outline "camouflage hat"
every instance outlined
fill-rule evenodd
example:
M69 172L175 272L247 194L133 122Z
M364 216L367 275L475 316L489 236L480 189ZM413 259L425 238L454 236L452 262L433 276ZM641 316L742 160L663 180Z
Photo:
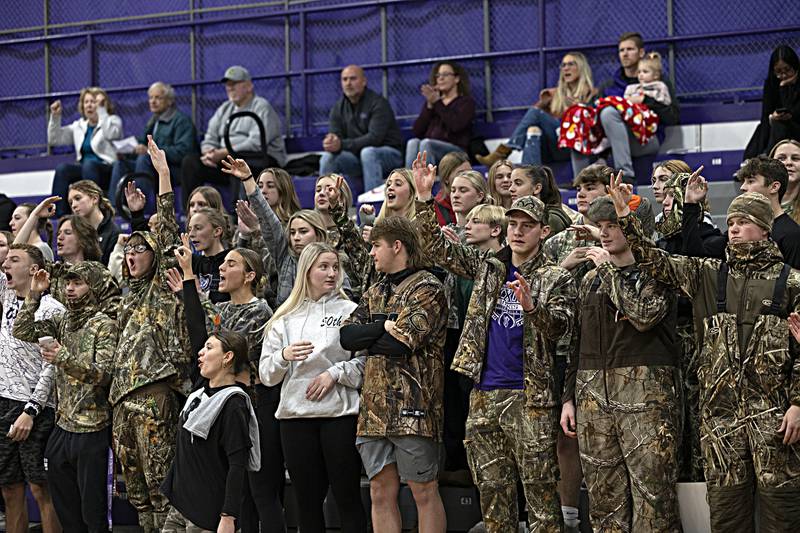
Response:
M766 230L771 232L774 217L771 205L769 199L760 193L754 192L746 192L733 199L730 204L727 213L727 220L733 217L743 217L751 221Z
M524 196L514 201L510 208L506 210L505 215L509 216L512 212L517 211L521 212L529 216L534 220L538 222L543 222L545 214L545 205L540 199L534 196Z
M595 223L602 221L607 221L613 223L617 223L617 214L613 202L609 196L605 195L593 200L585 217Z

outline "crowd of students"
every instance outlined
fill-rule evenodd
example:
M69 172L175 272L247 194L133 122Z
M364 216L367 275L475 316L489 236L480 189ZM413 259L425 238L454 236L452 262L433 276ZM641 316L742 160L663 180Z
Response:
M747 159L738 174L742 192L727 209L727 232L714 225L702 171L675 159L658 163L651 178L657 205L633 193L624 153L659 145L654 124L667 124L676 109L672 89L659 78L660 58L645 55L640 36L625 33L620 40L621 73L600 99L582 54L565 54L558 87L544 90L506 144L487 158L488 177L470 167L468 131L452 125L474 114L465 73L455 63L441 62L421 90L425 102L406 152L406 167L385 171L382 207L361 206L356 226L351 189L341 173L323 173L316 181L313 209L300 209L291 176L276 166L258 169L216 145L203 152L191 178L242 191L233 224L218 190L205 184L184 191L187 221L181 233L172 185L179 161L152 138L162 123L156 117L134 165L155 173L155 191L116 181L131 215L132 232L124 235L114 221L114 207L88 172L103 172L105 146L88 129L114 129L110 105L96 92L80 99L87 122L53 133L72 136L83 163L57 172L59 195L14 209L10 233L0 234L2 325L0 329L0 476L8 532L27 529L23 487L28 484L39 506L45 533L108 529L109 447L144 531L285 531L284 484L288 469L301 532L325 532L324 498L332 489L344 532L400 531L399 482L411 488L422 532L443 532L447 524L439 483L474 483L479 491L484 528L492 532L517 531L521 487L530 531L577 531L579 486L589 488L591 526L597 531L681 531L675 483L706 481L713 531L752 531L756 495L762 531L796 531L800 526L800 312L800 165L800 142L777 138L767 154ZM571 147L578 210L565 206L544 154ZM248 71L234 66L224 74L231 104L219 116L254 102ZM347 66L342 77L345 99L368 94L361 69ZM330 154L354 147L340 131L323 141ZM589 160L603 152L606 136L619 170ZM371 509L363 509L360 488L362 470L370 480ZM784 50L775 68L800 70ZM168 88L154 85L151 109L157 108ZM504 159L513 148L524 150L523 166ZM346 158L327 156L324 165L354 164ZM386 115L376 94L369 107ZM343 101L338 115L356 117ZM400 158L394 151L368 157ZM51 219L57 218L54 254Z

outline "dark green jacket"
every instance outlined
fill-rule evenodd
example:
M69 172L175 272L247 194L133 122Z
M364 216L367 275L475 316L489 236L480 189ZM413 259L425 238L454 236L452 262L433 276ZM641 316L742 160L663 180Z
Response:
M159 147L164 150L169 164L174 165L180 165L185 155L192 153L199 153L199 148L196 129L190 117L175 107L172 107L160 115L152 115L147 124L144 134L136 139L141 144L147 145L147 135L153 135L154 140Z

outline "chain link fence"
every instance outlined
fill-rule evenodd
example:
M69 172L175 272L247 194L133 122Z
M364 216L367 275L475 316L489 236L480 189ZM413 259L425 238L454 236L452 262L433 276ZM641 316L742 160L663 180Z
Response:
M746 0L727 10L705 0L599 0L580 10L573 3L554 0L461 0L456 3L424 0L347 6L358 0L272 0L231 6L229 0L155 0L143 3L102 0L71 2L5 0L5 16L0 23L0 67L7 76L0 90L0 144L6 147L44 146L48 94L66 93L64 107L74 109L75 92L92 82L110 89L128 134L138 134L148 118L145 88L156 79L177 84L179 106L192 113L200 132L226 95L218 81L228 66L241 63L253 73L257 93L271 101L290 136L325 133L330 107L340 96L339 69L350 63L365 64L371 89L386 93L400 121L407 125L416 117L423 103L419 87L428 80L433 58L454 58L467 69L479 111L478 120L511 118L536 100L541 88L556 85L562 56L573 48L587 55L597 85L617 70L616 40L623 31L639 31L664 58L665 77L669 75L669 56L673 53L676 88L683 101L724 100L759 97L771 50L780 43L800 48L800 31L713 36L722 33L784 27L798 20L800 3L781 0ZM17 38L67 35L45 41L12 42Z

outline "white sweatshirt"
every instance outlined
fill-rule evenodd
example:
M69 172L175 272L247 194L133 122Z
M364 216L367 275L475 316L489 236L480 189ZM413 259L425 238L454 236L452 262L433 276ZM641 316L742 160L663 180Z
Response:
M356 357L341 347L339 331L342 324L358 306L353 302L342 298L337 294L332 294L315 301L307 299L292 313L279 318L273 325L264 341L259 366L260 379L266 386L273 386L283 381L280 402L275 415L278 419L336 417L359 414L359 389L363 380L364 356ZM317 376L327 371L337 383L320 401L306 400L306 388ZM300 341L310 341L315 348L307 359L300 361L285 361L281 352L286 346Z

